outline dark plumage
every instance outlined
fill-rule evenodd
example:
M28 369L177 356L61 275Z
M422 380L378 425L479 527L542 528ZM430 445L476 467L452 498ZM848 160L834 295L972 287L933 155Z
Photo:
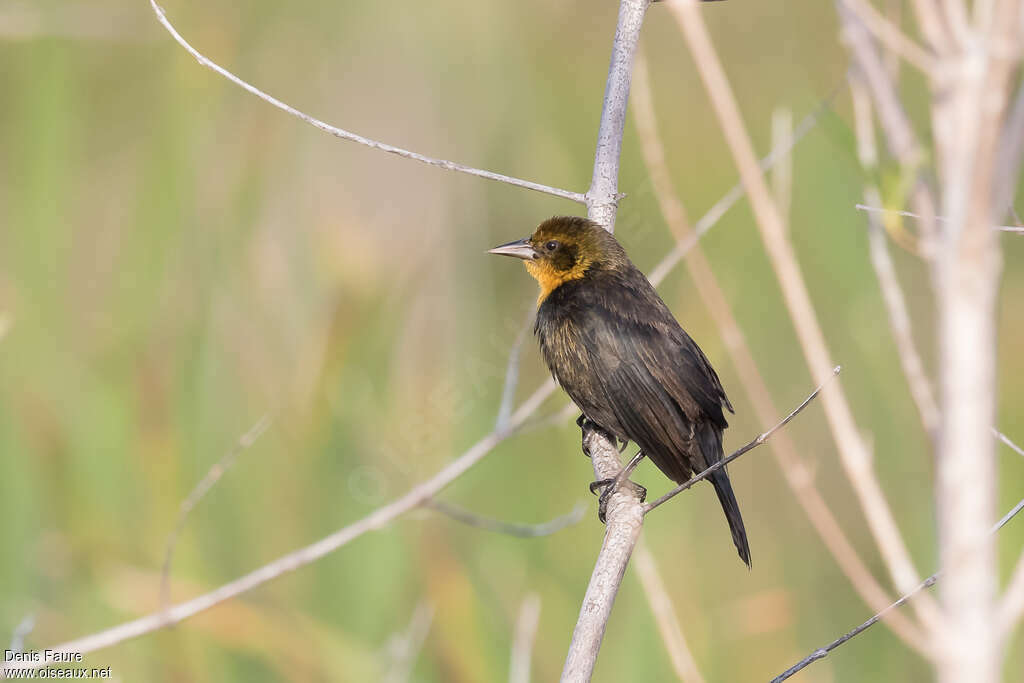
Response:
M728 425L722 408L734 411L708 358L678 323L643 273L633 264L614 237L591 220L575 217L556 217L543 222L530 238L498 247L491 252L524 258L527 269L541 286L535 330L544 360L555 378L588 419L619 439L635 442L665 475L679 484L723 458L722 432ZM725 468L709 476L727 518L740 559L750 566L749 548L742 518Z

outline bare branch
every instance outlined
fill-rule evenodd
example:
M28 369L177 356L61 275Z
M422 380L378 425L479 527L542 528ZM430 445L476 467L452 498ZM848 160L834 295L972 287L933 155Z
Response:
M882 619L886 618L890 612L904 605L922 591L934 585L943 574L940 570L920 583L912 590L874 616L842 636L823 647L816 650L778 676L772 679L771 683L779 683L791 677L814 662L825 658L831 652L866 630ZM995 534L1018 513L1024 508L1024 499L1022 499L990 529L990 534Z
M844 0L858 17L880 41L896 54L902 57L927 75L935 74L936 68L934 58L903 33L899 28L894 25L867 0Z
M1024 457L1024 450L1010 439L1006 435L994 428L992 428L993 435L999 440L1018 454Z
M812 376L821 384L826 380L826 368L831 367L828 349L792 246L766 183L757 166L757 160L728 79L712 45L703 18L692 1L669 4L688 43L748 193L766 251L770 257ZM823 398L826 415L841 457L841 461L856 493L873 535L896 585L902 592L914 587L918 575L891 511L873 471L870 454L854 421L851 409L840 386L836 383L825 392ZM918 609L929 624L938 619L933 601Z
M636 567L645 595L654 615L659 632L669 654L673 669L682 683L705 683L685 639L678 619L672 606L672 602L652 555L644 542L639 542L636 551Z
M568 513L539 524L512 523L481 516L447 502L435 499L428 500L424 505L464 524L489 531L517 537L528 538L548 536L580 522L583 518L587 506L581 502L577 503L572 510Z
M795 445L787 432L781 431L769 444L781 473L818 535L856 591L873 611L881 611L892 599L878 582L858 554L815 485L810 469L799 456ZM716 324L742 380L741 385L752 403L762 428L767 429L774 423L779 412L726 296L699 244L686 251L687 266L699 294ZM687 222L683 204L674 190L663 153L644 61L638 55L633 98L634 115L643 155L659 206L678 245L691 239L693 232ZM909 646L924 655L925 642L916 625L898 612L885 622Z
M535 314L535 309L531 307L528 312L509 353L501 401L497 415L495 429L500 431L506 427L513 408L516 390L518 385L520 360L522 348L533 322Z
M539 622L541 603L539 595L531 592L524 599L521 605L515 627L515 635L511 653L509 679L509 683L529 683L533 647Z
M937 437L940 415L937 401L914 341L910 319L905 300L888 248L884 229L874 214L869 214L869 249L872 263L879 283L902 369L926 431L933 440ZM870 102L857 70L851 84L858 152L862 166L871 176L877 168L878 156ZM876 185L867 182L864 189L865 200L872 203L880 203L880 193Z
M644 514L646 514L692 486L730 463L754 448L766 442L777 431L786 425L802 411L816 398L828 381L827 379L823 384L817 387L802 403L781 421L765 432L761 433L757 437L728 456L697 474L651 503L644 505ZM842 369L837 365L833 370L832 378L837 376Z
M618 486L608 502L605 537L585 595L561 676L563 682L590 681L612 606L634 546L639 536L643 519L641 499L635 486ZM618 198L618 177L622 139L634 58L641 28L650 0L621 0L604 98L591 185L587 193L588 217L612 232L614 228ZM596 479L613 479L622 469L617 446L598 429L584 430L583 449L590 455Z
M383 683L404 683L409 680L413 668L418 655L422 648L432 624L435 612L434 606L423 600L416 606L409 624L403 633L395 635L389 643L388 648L391 660L390 666L382 679Z
M20 621L13 631L9 647L10 651L17 653L24 652L24 644L25 640L31 633L35 627L36 622L34 614L29 614Z
M610 231L614 230L618 199L618 178L621 149L634 57L642 23L651 0L621 0L614 39L599 128L591 186L586 193L588 216Z
M919 214L908 211L889 209L876 206L860 204L856 204L855 209L869 213L897 215L921 220L923 218ZM1024 234L1024 227L1016 226L994 225L991 229L997 231L1011 232L1012 233ZM950 221L947 217L941 216L933 216L934 220L945 223Z
M260 418L217 463L212 466L181 504L176 523L166 542L160 580L160 606L163 610L170 602L170 588L169 583L170 571L177 542L191 512L200 501L234 463L239 455L256 441L273 422L272 414L268 413Z
M172 37L202 65L210 69L273 106L333 136L405 158L447 170L484 178L551 195L579 203L587 203L583 194L464 165L450 161L431 157L362 136L329 124L298 110L252 85L203 55L183 38L169 21L161 7L153 0L149 1L159 21Z

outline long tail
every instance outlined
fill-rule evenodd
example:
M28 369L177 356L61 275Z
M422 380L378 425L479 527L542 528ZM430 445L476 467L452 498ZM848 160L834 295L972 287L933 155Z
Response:
M751 567L750 551L743 521L728 475L724 468L717 471L708 477L713 485L729 524L733 541L740 557L747 566ZM721 460L723 452L721 437L721 431L713 425L705 424L699 431L700 443L705 460L709 465Z
M751 564L749 546L742 517L730 482L727 475L722 469L709 476L714 487L729 524L733 541L740 557L749 568Z

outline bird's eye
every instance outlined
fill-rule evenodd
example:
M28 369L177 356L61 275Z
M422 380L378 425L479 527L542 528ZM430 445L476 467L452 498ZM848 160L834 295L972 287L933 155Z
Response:
M560 245L559 241L552 240L545 243L545 249L550 252L555 251Z

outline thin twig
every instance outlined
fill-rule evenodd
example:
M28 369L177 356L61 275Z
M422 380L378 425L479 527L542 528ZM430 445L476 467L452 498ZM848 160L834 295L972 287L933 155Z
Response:
M1024 450L1010 439L1006 435L994 428L992 428L993 435L999 440L1018 454L1024 457Z
M855 204L855 208L858 210L871 213L878 213L903 216L921 220L922 217L918 214L910 211L890 209L874 206L870 206L862 204ZM1008 232L1020 234L1024 234L1024 227L1000 225L994 225L991 230ZM942 216L933 216L934 220L945 223L949 222L949 218Z
M166 608L170 600L170 571L177 542L191 512L200 501L234 463L241 453L255 443L273 421L272 413L267 413L258 420L217 463L212 466L181 504L176 523L166 542L160 580L160 608Z
M891 50L919 69L927 75L933 75L936 70L934 58L909 38L883 15L867 0L844 0L875 36Z
M30 635L34 628L36 623L34 614L28 614L19 622L12 633L9 650L15 653L24 652L24 647L25 639Z
M920 355L914 342L910 318L901 286L888 249L885 231L875 214L869 214L869 252L887 311L901 366L912 396L926 431L933 440L937 438L940 414L932 386L924 370ZM850 81L854 109L855 131L860 162L870 178L877 170L878 156L870 101L858 68ZM873 182L867 182L863 192L867 202L880 202L880 191Z
M657 626L663 642L668 652L673 669L682 683L704 683L704 679L688 646L679 621L672 606L672 602L653 557L646 544L642 540L635 549L636 570L648 602L654 615Z
M904 605L919 593L935 584L942 574L940 570L921 582L912 590L877 614L850 631L823 647L816 650L778 676L772 679L770 683L779 683L791 677L814 662L825 658L831 652L869 628L882 619L886 617L887 613ZM991 528L990 534L995 534L1021 511L1024 507L1024 499L1022 499Z
M1024 612L1024 553L1022 553L1008 583L999 610L999 616L1000 628L1004 638L1008 637ZM995 437L1019 455L1024 456L1024 450L1001 432L993 428ZM1023 500L1018 507L1024 506Z
M510 658L509 683L529 683L530 676L533 647L538 627L541 608L541 602L538 594L531 592L526 596L521 604L515 627L515 633Z
M542 523L534 524L513 523L482 516L450 503L432 498L424 505L466 525L494 532L517 537L528 538L547 536L579 523L583 519L587 506L582 502L577 503L570 512Z
M506 427L513 408L516 390L518 386L520 360L522 348L533 322L535 314L535 310L532 306L528 311L522 326L517 334L508 358L501 401L497 415L495 429L500 431Z
M324 122L293 107L250 84L206 57L183 38L169 21L161 7L153 0L149 1L159 21L175 40L203 66L210 69L273 106L333 136L405 158L448 170L484 178L551 195L580 203L587 203L584 194L554 187L498 173L471 167L450 161L431 157L359 135Z
M766 442L773 434L791 421L815 399L829 381L827 380L816 388L803 402L781 421L765 432L760 434L754 439L718 462L710 466L684 483L678 486L651 503L644 505L644 515L681 493L756 447ZM841 366L836 366L833 370L830 378L838 376L841 370Z
M388 646L391 661L387 671L381 680L385 683L404 683L410 680L411 673L418 655L422 648L431 627L435 612L434 606L426 601L422 601L416 607L405 631L394 636Z
M747 191L765 249L773 266L811 374L819 383L824 382L830 354L792 245L766 183L757 166L757 159L733 92L700 12L691 1L669 4L685 37ZM870 454L855 421L846 397L837 382L823 396L826 416L843 464L882 556L898 589L905 592L916 584L917 572L881 487L873 471ZM930 625L938 621L937 609L932 601L919 607L922 618Z

